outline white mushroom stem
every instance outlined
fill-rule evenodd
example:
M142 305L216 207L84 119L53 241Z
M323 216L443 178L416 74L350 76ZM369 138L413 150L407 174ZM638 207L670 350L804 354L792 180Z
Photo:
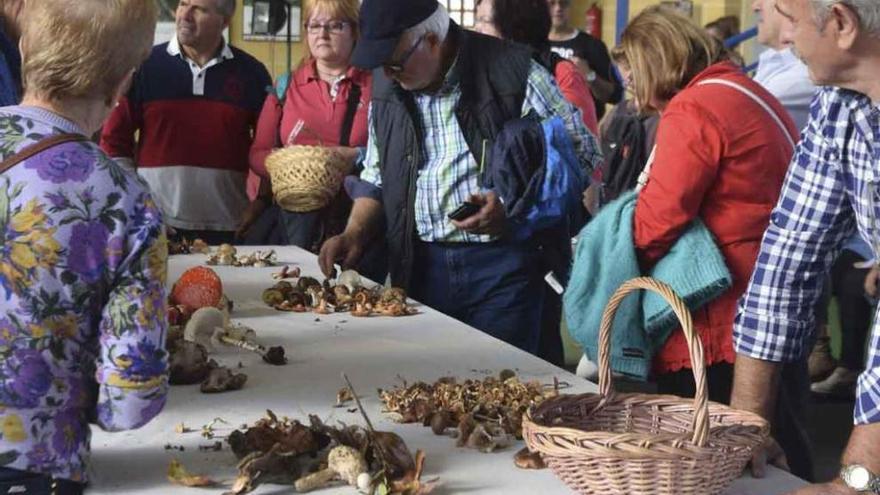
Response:
M247 327L243 325L235 324L226 327L226 334L230 337L235 339L242 340L250 341L256 337L256 332L251 328Z
M332 449L328 455L328 467L323 470L301 478L295 482L295 487L298 492L304 492L324 487L335 480L341 480L351 486L357 486L359 475L368 469L365 459L359 451L351 447L345 446L337 446Z
M227 334L225 329L221 328L217 328L213 338L224 344L233 346L262 355L266 354L267 350L264 346L247 340L238 339Z

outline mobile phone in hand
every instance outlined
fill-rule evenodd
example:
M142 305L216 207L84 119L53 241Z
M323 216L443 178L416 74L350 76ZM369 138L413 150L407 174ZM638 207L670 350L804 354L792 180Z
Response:
M459 206L452 212L447 216L451 220L461 221L477 213L481 209L481 205L474 203L466 201Z

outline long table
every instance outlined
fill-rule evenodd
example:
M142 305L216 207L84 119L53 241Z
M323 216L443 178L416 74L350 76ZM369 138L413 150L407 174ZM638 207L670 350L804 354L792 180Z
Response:
M427 453L425 477L439 477L443 486L434 493L539 494L571 492L549 471L524 471L513 466L512 455L522 444L491 455L456 447L454 439L436 436L422 425L398 424L383 415L376 390L400 384L400 379L432 381L442 376L483 377L504 369L514 369L521 378L551 383L555 377L568 386L566 393L596 392L596 385L420 304L418 315L398 318L384 317L355 318L346 313L326 315L278 312L260 302L261 291L275 283L271 276L278 268L213 267L223 280L225 292L235 303L233 320L254 328L261 343L284 346L291 360L282 368L263 363L258 356L235 349L223 350L212 357L233 369L240 365L249 378L243 390L218 394L201 394L197 385L172 387L165 410L140 430L112 434L93 429L90 494L120 494L223 493L237 474L235 458L225 443L222 451L199 451L199 446L214 443L200 435L201 427L220 417L229 425L217 421L215 431L220 436L264 416L266 409L306 422L309 414L317 414L327 422L363 423L359 414L334 406L337 392L344 384L340 373L347 372L377 429L396 432L404 438L411 450L422 449ZM765 479L756 480L744 475L728 490L729 495L779 495L803 485L801 480L772 468ZM225 487L197 489L172 485L165 479L170 459L177 458L189 471L227 482ZM275 247L280 263L301 267L303 274L321 279L315 256L296 247ZM169 266L169 284L186 269L206 262L206 255L172 256ZM254 494L292 493L291 486L262 485ZM354 487L337 487L320 492L331 494L354 494ZM196 431L182 434L174 430L181 423ZM168 450L181 445L184 450Z

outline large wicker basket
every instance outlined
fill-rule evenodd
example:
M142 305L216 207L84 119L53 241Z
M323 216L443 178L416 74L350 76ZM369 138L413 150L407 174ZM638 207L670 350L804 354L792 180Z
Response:
M743 471L755 448L765 441L769 432L768 424L760 416L708 401L702 345L694 330L690 312L669 286L650 278L637 278L624 283L610 299L602 319L599 344L600 394L566 395L547 400L524 415L523 432L528 448L539 453L555 474L571 488L580 494L623 495L651 494L700 495L720 494ZM696 398L691 400L669 395L632 394L616 393L613 388L609 357L611 328L618 305L628 293L639 288L657 292L672 306L682 325L689 347L696 383Z
M350 167L345 159L330 147L295 145L274 150L267 158L265 163L271 179L272 189L276 202L283 208L290 211L301 212L313 211L327 206L339 191L344 177Z

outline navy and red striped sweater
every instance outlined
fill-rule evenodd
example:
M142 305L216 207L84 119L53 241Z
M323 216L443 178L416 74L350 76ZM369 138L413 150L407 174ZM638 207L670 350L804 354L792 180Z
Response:
M109 117L102 132L101 146L110 156L133 159L141 176L147 181L165 215L167 223L174 227L198 230L235 230L241 210L246 206L245 180L248 169L248 154L257 120L272 79L263 64L239 49L224 44L219 56L200 69L182 55L177 42L157 45L135 76L131 90Z

